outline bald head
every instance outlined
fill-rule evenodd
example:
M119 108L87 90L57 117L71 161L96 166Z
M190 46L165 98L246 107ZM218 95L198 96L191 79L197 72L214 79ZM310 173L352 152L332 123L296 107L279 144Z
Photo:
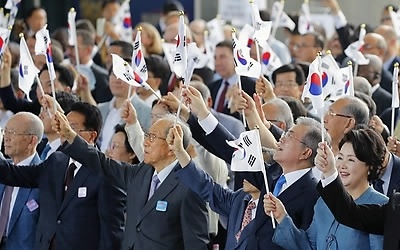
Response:
M374 32L381 35L386 40L387 46L387 52L385 56L384 61L388 60L394 56L397 55L398 48L397 35L392 25L379 25L375 30Z
M382 59L383 60L387 50L387 44L384 37L381 35L377 33L367 33L364 39L364 44L362 48L362 53L365 54L372 54L376 55Z

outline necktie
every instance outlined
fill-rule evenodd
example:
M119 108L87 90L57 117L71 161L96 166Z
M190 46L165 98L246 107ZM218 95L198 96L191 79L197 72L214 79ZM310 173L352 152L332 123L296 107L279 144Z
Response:
M47 155L51 148L52 147L48 144L47 143L40 155L40 159L43 161L46 159Z
M383 187L384 181L380 179L378 179L373 182L373 186L375 190L382 194L384 194Z
M76 165L73 163L71 163L68 168L66 173L65 182L65 193L68 190L74 178L74 172L76 168Z
M157 175L154 175L152 178L152 180L149 193L148 200L152 197L155 191L158 187L158 185L160 182L160 181Z
M273 195L276 196L278 196L280 193L282 189L283 184L286 183L286 180L284 175L281 175L277 182L273 191Z
M225 107L225 98L227 91L229 87L229 84L226 80L224 83L224 87L222 91L220 96L219 97L217 108L216 110L219 112L223 112L223 111Z
M235 236L237 241L239 241L241 234L244 228L245 227L251 222L252 218L252 211L255 207L256 209L256 204L254 201L250 201L248 205L245 210L241 226L241 228L237 234Z
M2 206L0 212L0 238L6 235L6 230L8 222L9 216L10 206L12 193L13 191L13 187L9 186L6 186L5 188L3 197L2 202Z
M169 79L167 88L167 92L172 92L174 89L177 83L178 78L177 77L175 73L172 73Z

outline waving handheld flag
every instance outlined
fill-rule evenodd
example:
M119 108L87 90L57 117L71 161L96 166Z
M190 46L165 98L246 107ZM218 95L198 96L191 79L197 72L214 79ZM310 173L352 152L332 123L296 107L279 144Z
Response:
M182 11L181 10L179 22L179 27L176 46L176 50L174 59L173 68L174 72L178 77L183 78L186 76L185 73L187 66L187 55L186 34L186 26L184 22L184 12Z
M30 90L35 78L39 72L39 71L34 64L32 59L27 45L25 40L22 33L21 35L20 33L20 52L19 73L19 87L26 95L29 100L29 94Z

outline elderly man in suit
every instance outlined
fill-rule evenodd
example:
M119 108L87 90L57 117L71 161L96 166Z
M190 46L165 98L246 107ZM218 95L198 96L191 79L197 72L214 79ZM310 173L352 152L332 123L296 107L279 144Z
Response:
M39 214L39 190L36 188L23 188L8 186L1 184L0 189L1 196L0 227L1 241L0 250L14 249L29 250L34 249L36 227L38 222ZM39 118L31 113L21 112L11 117L4 130L4 140L5 152L11 159L13 164L21 165L40 164L40 159L36 152L36 148L43 135L43 125Z
M80 250L121 249L122 236L124 223L124 205L125 193L120 189L114 186L101 174L83 165L79 160L71 158L57 150L49 156L47 160L38 165L28 166L13 165L4 160L0 160L0 183L8 185L30 188L40 188L40 211L39 220L36 231L36 249L44 250L53 249L61 250L74 249ZM67 117L73 129L85 139L87 143L94 145L101 128L101 116L99 111L95 106L79 102L72 105ZM7 133L20 137L21 132L16 130Z
M107 159L104 154L88 144L72 129L63 115L58 112L53 126L68 143L62 151L81 162L88 171L104 173L111 181L122 186L127 192L127 207L125 235L123 249L172 249L176 250L191 249L207 249L208 237L207 211L205 203L187 187L176 179L176 172L181 166L166 140L169 129L174 125L175 117L167 117L160 119L153 124L145 135L144 146L144 159L143 163L132 165ZM184 129L183 138L185 149L188 145L191 135L189 129L182 125Z
M382 206L370 204L366 205L357 205L352 198L346 191L341 181L334 163L334 156L325 143L320 143L317 156L315 159L315 164L324 175L317 187L322 198L333 214L338 222L347 226L373 234L384 234L384 244L383 249L388 250L396 250L400 249L400 236L399 232L400 212L400 193L394 193L387 204Z

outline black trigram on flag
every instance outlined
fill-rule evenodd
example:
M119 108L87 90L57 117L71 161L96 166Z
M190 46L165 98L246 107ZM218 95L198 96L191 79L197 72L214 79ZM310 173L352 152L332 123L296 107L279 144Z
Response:
M250 62L248 68L247 66L247 70L248 72L251 68L252 66L253 68L253 64L254 63Z
M143 66L140 70L141 73L143 73L147 72L147 67L148 66L144 65Z
M133 78L130 74L126 73L123 73L123 75L127 81L129 81L133 80Z
M248 136L249 135L247 135L243 137L243 141L248 148L252 143Z
M136 41L134 45L134 50L137 50L139 47L139 41Z
M23 73L24 75L28 75L28 70L29 66L28 65L24 65L23 68Z
M181 61L182 59L180 52L179 54L178 52L175 56L174 61L177 62Z
M234 38L232 41L233 50L234 49L236 48L236 43Z
M250 155L247 162L248 162L248 163L252 168L256 160L256 157L254 155L250 154Z

